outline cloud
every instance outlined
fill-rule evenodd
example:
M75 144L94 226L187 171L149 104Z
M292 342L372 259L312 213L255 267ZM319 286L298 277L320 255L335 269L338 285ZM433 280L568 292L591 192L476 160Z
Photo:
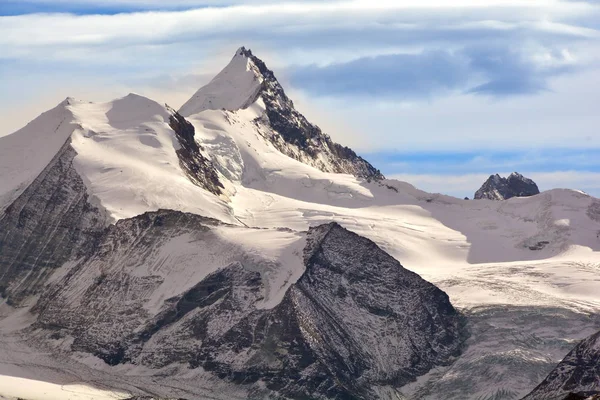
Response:
M321 67L315 65L300 67L291 73L292 82L313 94L330 96L343 95L366 95L376 97L426 97L449 90L459 90L477 94L500 96L537 93L547 89L547 80L551 77L574 69L568 52L561 53L549 48L550 58L539 59L525 53L525 50L517 51L511 49L507 46L488 46L478 45L452 51L436 50L410 54L396 54L362 58L345 63L328 65Z
M387 179L395 179L410 183L414 186L422 190L433 193L441 193L458 197L472 197L473 193L482 185L489 176L485 174L444 175L424 174L395 174L393 175L387 175Z
M348 7L360 9L371 8L396 9L420 9L443 8L481 8L500 7L523 8L563 9L570 8L583 8L587 6L586 1L573 1L569 5L569 1L549 0L463 0L455 1L450 4L444 0L380 0L376 2L361 0L345 1ZM141 9L163 9L170 6L181 7L193 7L247 5L256 5L274 3L281 3L276 0L170 0L167 5L163 0L19 0L18 2L23 4L40 5L59 7L63 5L74 6L100 7L105 6L137 7ZM314 0L295 0L293 4L310 3L333 3ZM17 3L17 0L5 0L4 3Z
M546 83L541 79L537 77L522 77L515 76L511 77L496 79L468 90L470 93L481 94L485 94L495 96L505 96L519 94L527 94L538 93L547 89Z
M3 58L47 56L51 54L55 58L61 58L61 53L53 54L49 46L74 47L107 45L117 47L145 44L156 44L186 41L205 42L213 40L240 38L251 38L283 47L282 38L289 42L292 37L297 47L302 40L306 45L318 46L320 36L327 42L334 39L339 44L350 46L362 36L371 37L375 35L389 38L382 43L396 42L445 41L444 35L452 31L454 36L477 38L467 32L480 32L515 30L539 31L569 36L581 36L580 28L560 20L597 13L597 7L586 3L567 3L558 0L510 1L477 1L463 0L449 6L446 1L361 1L286 3L253 2L219 7L208 7L183 11L146 12L111 15L93 15L41 14L0 17L0 44ZM115 4L137 3L152 6L155 2L115 2ZM539 25L549 18L553 18L553 24ZM590 35L596 31L589 29Z
M323 67L311 66L297 68L290 73L290 78L295 85L314 94L331 96L342 95L367 95L375 97L395 97L399 95L421 96L428 96L437 91L452 89L463 86L469 81L470 73L468 66L468 60L461 55L439 50L413 54L400 54L363 58L342 64L335 64Z
M460 153L471 152L482 154L504 151L532 151L551 148L560 148L576 150L600 148L600 136L597 131L600 121L595 105L600 101L600 95L594 82L600 81L600 69L592 69L573 74L562 74L548 82L549 90L528 96L489 98L467 93L433 98L428 101L418 101L413 99L381 101L358 96L311 98L311 107L329 111L328 114L340 121L346 121L347 130L341 135L332 134L333 138L364 154L380 151L395 152L399 154L430 152ZM310 115L310 109L307 113L310 119L319 124L320 117Z
M449 4L443 0L428 0L311 2L227 1L216 6L210 1L178 0L168 3L173 7L203 7L178 11L160 11L162 2L151 0L64 1L27 0L27 4L42 5L61 11L65 5L97 7L137 7L148 12L129 12L113 15L38 14L0 17L0 60L43 63L53 70L67 68L117 68L157 75L188 68L181 74L190 74L192 66L200 64L226 46L229 53L242 44L252 47L259 55L276 54L278 72L287 67L292 82L316 95L371 94L427 98L454 91L500 96L537 93L548 89L548 80L566 68L567 54L572 69L585 63L590 48L585 44L598 41L598 32L588 26L580 26L577 20L599 14L598 6L590 3L555 0L492 0L482 1L462 0Z
M0 15L18 15L40 13L66 13L80 15L113 15L133 12L150 11L180 11L199 8L216 7L227 7L237 5L244 5L276 3L276 0L173 0L169 1L155 0L3 0ZM315 0L304 0L296 2L311 2Z

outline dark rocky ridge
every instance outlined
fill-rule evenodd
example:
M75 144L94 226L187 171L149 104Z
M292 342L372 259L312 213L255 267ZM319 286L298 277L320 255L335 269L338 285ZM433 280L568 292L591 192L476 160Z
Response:
M12 305L19 305L26 297L38 294L50 275L70 259L85 256L95 245L109 221L102 210L91 204L85 184L73 167L73 159L77 154L70 144L70 138L49 164L25 191L8 207L0 218L0 295Z
M201 153L201 149L195 139L195 127L176 111L167 106L171 114L169 121L169 125L175 132L181 148L176 151L179 161L181 167L191 181L196 185L218 195L222 194L224 187L220 180L217 172L211 162Z
M153 396L135 396L131 397L124 400L186 400L188 399L180 398L161 398Z
M297 111L273 73L262 60L257 57L248 49L243 47L239 50L239 54L249 58L256 67L257 73L261 75L263 79L262 86L253 99L249 100L248 105L252 104L258 97L262 97L266 108L266 121L275 133L270 139L277 148L283 153L302 162L307 162L325 172L348 173L360 178L378 180L385 179L381 172L349 148L333 142L329 136L323 133L319 127L310 123L301 113ZM289 147L290 144L296 146L305 157L301 157ZM327 160L327 164L318 160L319 154Z
M577 399L600 398L600 331L579 343L550 373L543 382L539 385L522 400L562 399L566 398Z
M474 199L506 200L515 197L526 197L535 195L540 193L539 189L534 181L525 177L515 171L507 178L503 178L498 175L491 175L478 191L474 194Z
M116 365L131 359L127 348L138 341L135 331L153 316L144 309L144 303L164 280L162 276L151 274L141 276L132 274L132 268L148 263L153 251L174 236L194 232L199 238L208 230L207 225L219 225L218 221L194 215L165 210L161 210L120 221L105 230L94 248L83 257L75 261L67 273L56 283L47 287L34 309L39 315L35 327L52 332L52 337L63 337L68 334L74 338L71 350L92 353L110 365Z
M162 282L161 276L138 276L132 271L138 264L152 264L148 256L168 239L184 233L193 233L199 245L211 243L211 228L219 222L190 214L164 210L121 221L108 228L93 252L45 292L38 304L37 335L50 338L74 337L71 350L93 353L111 365L130 363L159 368L176 363L186 363L192 368L200 367L233 384L252 384L262 382L268 393L278 393L282 398L305 399L377 399L374 388L381 386L400 387L438 365L449 362L460 351L464 334L462 317L454 310L446 294L403 267L369 240L348 231L334 223L314 228L309 232L304 257L306 268L304 275L289 289L281 303L271 310L255 307L264 295L264 285L260 274L245 268L243 258L213 272L182 294L166 301L160 313L154 316L145 310L144 305Z
M0 219L3 234L0 249L3 295L13 306L38 299L31 311L38 317L27 333L51 348L91 353L112 365L131 363L154 368L184 364L204 370L232 384L247 384L251 397L365 399L377 398L377 386L400 387L438 364L448 363L461 349L464 333L462 319L443 292L406 269L372 242L346 230L334 223L310 229L304 256L306 272L287 292L281 302L271 310L257 307L265 296L265 283L255 268L247 268L248 259L243 250L234 251L213 229L247 229L222 225L219 221L177 211L159 210L109 225L103 211L92 205L84 183L73 166L75 152L68 141L50 164ZM201 257L197 258L198 268L210 267L215 270L178 295L165 300L156 312L146 306L165 279L164 273L152 273L164 269L176 271L177 260L161 256L162 247L181 242L188 248L221 249L228 256L214 269Z
M600 393L570 393L570 394L566 396L563 400L600 400Z

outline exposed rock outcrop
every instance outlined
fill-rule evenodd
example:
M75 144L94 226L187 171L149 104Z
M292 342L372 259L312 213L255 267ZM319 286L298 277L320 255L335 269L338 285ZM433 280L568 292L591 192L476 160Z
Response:
M169 108L172 114L169 120L169 125L175 132L181 148L176 151L182 169L194 184L207 190L217 195L221 194L224 187L220 180L217 172L211 162L201 153L201 149L195 140L195 127L177 112Z
M600 331L579 343L550 373L543 382L539 385L528 395L523 400L579 399L593 399L600 398Z
M12 305L17 305L28 296L39 294L49 276L70 259L84 256L92 250L109 222L104 213L90 202L86 186L74 168L73 161L76 153L68 140L63 146L51 162L25 191L6 209L4 214L0 219L0 295Z
M475 192L474 199L505 200L514 197L526 197L535 195L540 193L539 189L534 181L525 177L517 172L513 172L508 178L501 178L498 174L492 175L487 180L477 192Z
M110 365L129 363L155 368L184 363L193 368L201 368L233 384L245 384L285 398L302 399L372 399L378 397L376 389L383 386L397 388L415 379L435 366L449 362L460 352L465 334L462 317L455 311L445 293L406 269L372 242L333 223L310 229L304 253L305 274L290 287L280 303L269 310L258 306L265 295L265 279L243 252L221 258L222 266L207 266L211 261L200 254L230 249L230 244L220 243L214 229L247 229L224 226L216 221L190 214L164 210L117 222L107 230L95 247L45 290L35 310L39 315L34 334L47 340L67 340L71 350L94 354ZM156 303L170 286L167 277L177 273L177 259L164 251L178 246L182 259L213 271L183 292Z

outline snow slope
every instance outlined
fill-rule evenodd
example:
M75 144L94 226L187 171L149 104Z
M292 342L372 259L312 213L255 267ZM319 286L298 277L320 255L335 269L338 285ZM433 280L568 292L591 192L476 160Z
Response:
M168 124L170 114L165 107L149 99L133 94L109 103L98 104L78 102L68 107L81 127L72 134L72 146L78 154L75 160L76 169L87 183L90 190L115 220L132 217L147 211L166 208L192 212L230 222L231 218L228 205L222 200L193 184L182 171L176 152L179 147L175 134Z
M183 105L179 111L183 116L187 116L199 113L206 110L234 110L243 109L249 106L255 101L261 86L262 82L249 59L243 55L245 49L241 48L237 50L232 61L227 68L223 70L205 86L201 88Z
M104 391L84 385L61 385L40 381L8 376L0 376L0 388L3 388L0 399L15 400L19 399L36 400L102 400L125 399L129 397L128 394L121 394L108 391Z
M172 112L156 102L133 94L109 103L95 104L69 99L14 134L0 139L0 211L11 203L43 169L67 139L77 153L73 163L94 200L114 222L159 209L172 209L210 217L235 225L264 228L262 232L215 229L225 242L273 261L264 272L269 284L262 308L272 308L280 302L289 287L303 272L296 253L303 247L298 231L332 221L372 240L407 267L447 292L453 304L469 315L473 334L468 349L455 365L438 369L406 388L406 395L421 398L473 398L513 399L530 392L570 349L574 342L600 329L600 321L594 317L600 310L600 200L577 191L553 190L531 197L497 201L485 200L469 201L423 192L406 183L384 179L366 180L350 174L332 173L331 159L318 152L313 159L300 146L278 139L266 119L269 110L259 92L264 89L263 77L244 50L239 49L231 64L206 86L200 89L179 111L195 127L195 139L218 172L226 193L218 196L192 183L181 168L177 154L179 143L168 122ZM163 301L212 271L194 271L191 264L181 263L181 270L164 272L161 294L147 303L148 310L158 310ZM170 250L185 259L185 249L179 246ZM461 388L462 392L450 393L449 387ZM139 275L150 273L142 264Z
M0 194L0 215L6 206L19 196L53 158L76 128L73 116L69 108L74 99L66 99L54 108L44 113L20 130L11 135L0 138Z

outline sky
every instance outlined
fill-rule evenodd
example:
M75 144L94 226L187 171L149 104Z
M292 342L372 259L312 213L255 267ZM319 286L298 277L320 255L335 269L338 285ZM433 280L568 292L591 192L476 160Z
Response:
M0 136L9 134L69 96L88 101L106 101L135 92L177 108L227 64L239 46L247 46L272 69L299 109L335 140L354 149L388 176L405 180L425 190L469 198L490 174L517 171L535 180L542 190L568 187L600 197L600 0L352 0L327 1L217 0L0 0Z

